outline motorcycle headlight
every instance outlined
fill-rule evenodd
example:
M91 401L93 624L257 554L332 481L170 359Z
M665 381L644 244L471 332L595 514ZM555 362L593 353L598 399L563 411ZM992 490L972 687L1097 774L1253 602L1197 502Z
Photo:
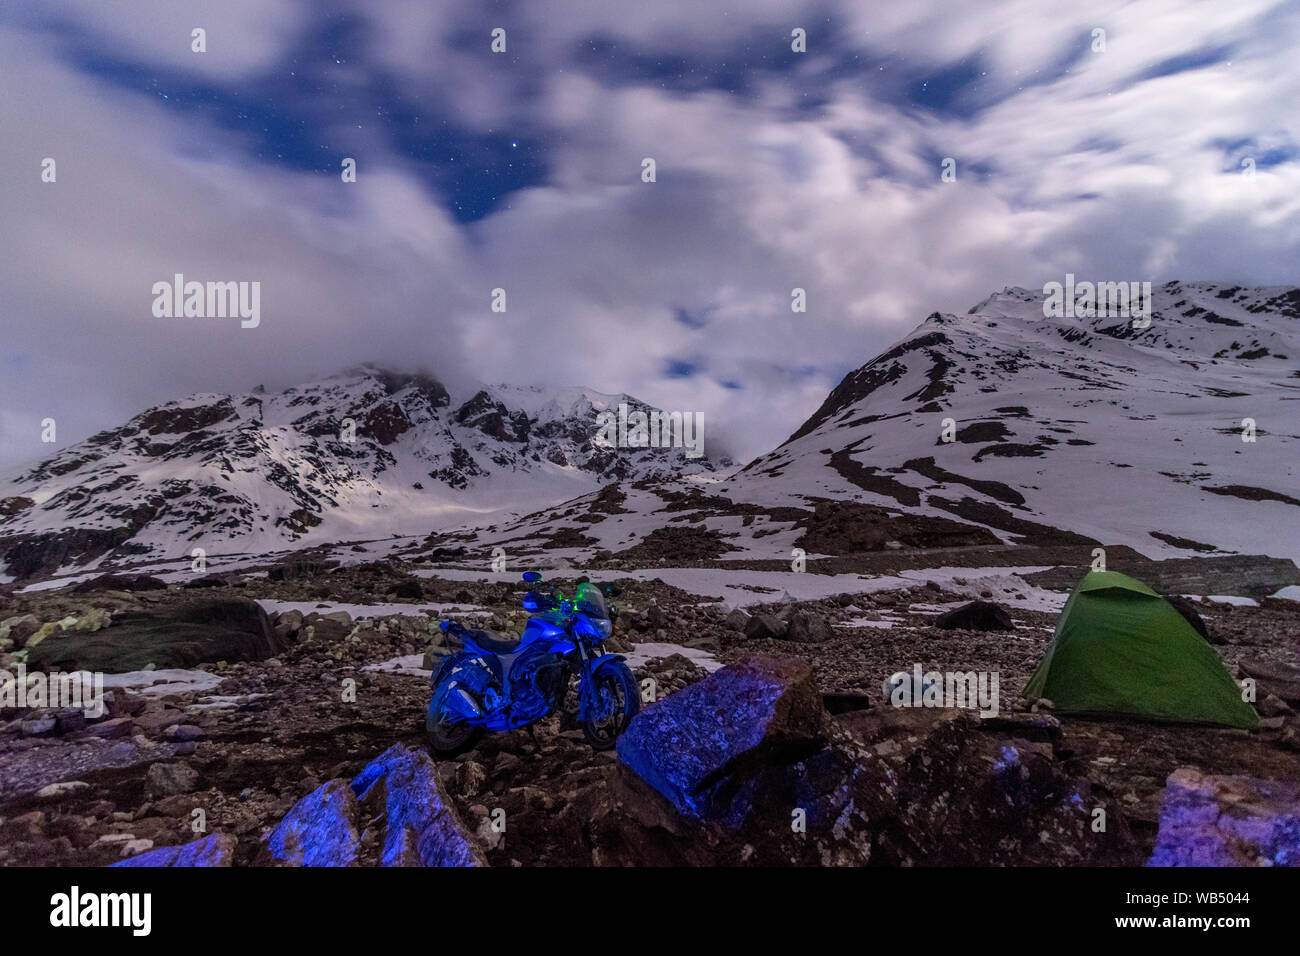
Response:
M611 629L608 621L596 621L583 617L578 617L575 622L575 633L592 641L598 642L608 639Z

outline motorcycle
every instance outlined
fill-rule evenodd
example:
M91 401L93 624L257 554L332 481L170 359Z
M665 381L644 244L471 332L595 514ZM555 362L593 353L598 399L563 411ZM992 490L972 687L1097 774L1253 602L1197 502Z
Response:
M520 639L516 640L446 620L440 622L441 631L461 640L464 649L444 659L432 678L432 695L426 714L426 733L432 750L440 756L452 756L472 749L484 732L500 732L526 726L563 709L572 675L578 678L578 718L588 742L596 751L610 749L640 707L639 687L623 656L605 651L604 643L611 635L617 610L606 602L606 595L616 596L620 589L584 582L570 600L555 588L528 590L521 604L531 614ZM531 570L522 576L528 585L540 585L541 574Z

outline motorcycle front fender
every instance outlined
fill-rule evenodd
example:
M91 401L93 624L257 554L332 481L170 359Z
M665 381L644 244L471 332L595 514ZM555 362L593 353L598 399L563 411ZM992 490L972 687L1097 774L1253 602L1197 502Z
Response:
M626 660L625 655L613 653L608 653L595 658L590 661L590 671L593 675L610 666L613 662Z
M627 659L623 654L607 653L591 660L588 664L588 673L593 677ZM579 719L586 719L590 704L589 689L590 685L588 679L584 677L579 688Z

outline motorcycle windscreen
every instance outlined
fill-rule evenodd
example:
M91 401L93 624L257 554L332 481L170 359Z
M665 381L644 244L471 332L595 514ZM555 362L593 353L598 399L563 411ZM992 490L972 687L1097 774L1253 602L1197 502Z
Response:
M585 582L579 586L575 596L575 608L579 613L589 617L605 620L609 618L608 608L602 591L595 585L589 582Z

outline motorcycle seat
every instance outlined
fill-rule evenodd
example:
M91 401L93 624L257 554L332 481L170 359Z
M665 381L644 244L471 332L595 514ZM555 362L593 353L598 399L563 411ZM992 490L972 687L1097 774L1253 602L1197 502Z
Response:
M461 636L464 641L472 644L484 651L496 654L507 654L515 652L519 646L518 640L487 631L467 628L463 632Z

